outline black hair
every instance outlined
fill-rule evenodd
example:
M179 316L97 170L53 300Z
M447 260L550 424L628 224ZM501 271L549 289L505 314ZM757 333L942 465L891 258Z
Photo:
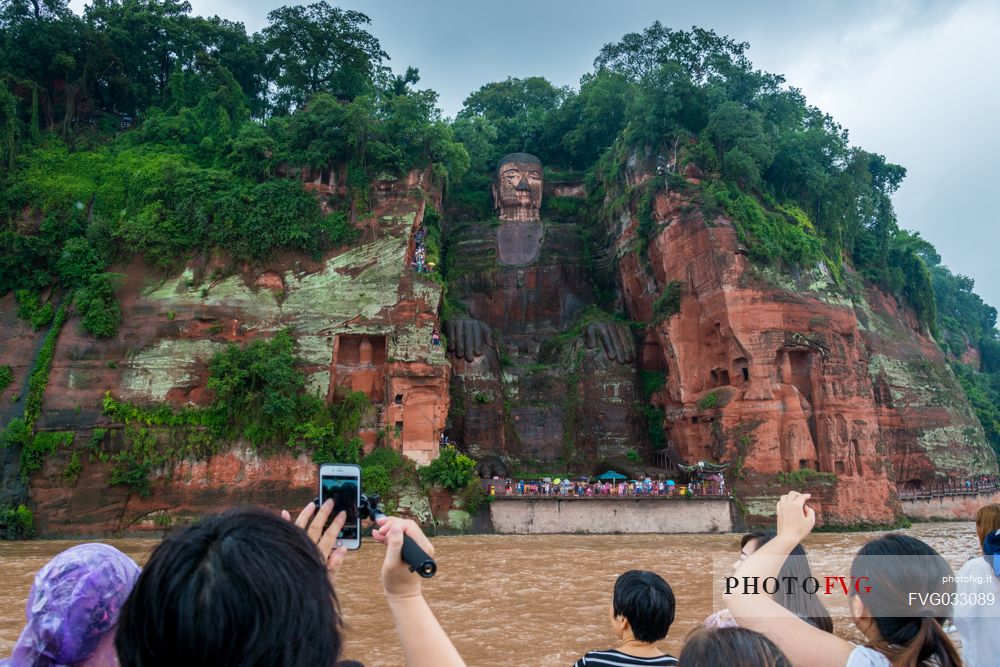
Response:
M869 576L874 583L868 593L861 597L879 632L880 640L872 643L872 647L887 656L895 667L911 667L931 663L944 667L956 667L963 664L956 648L942 628L942 623L947 620L947 610L943 608L929 609L916 616L899 616L900 601L908 599L911 592L954 591L954 584L941 584L950 580L951 569L943 558L930 546L918 539L902 534L890 533L869 542L861 548L852 563L851 577ZM900 567L889 565L881 558L887 556L923 556L918 567Z
M649 571L632 570L624 573L616 580L613 597L613 609L615 616L623 617L628 620L635 639L644 642L654 642L665 638L674 619L676 606L673 592L668 583L657 574Z
M291 667L331 667L341 653L341 625L336 597L320 553L302 529L268 512L242 508L208 517L166 538L153 552L121 613L115 644L121 666L130 667L221 665Z
M715 667L720 664L729 667L792 667L791 663L781 650L769 639L761 633L737 627L697 630L688 636L678 662L685 667Z
M833 633L833 622L830 614L817 594L810 594L796 586L791 588L781 587L772 595L772 599L788 610L815 627L829 633ZM778 575L780 581L787 581L790 577L802 583L812 576L806 550L798 543L791 551L785 560ZM741 551L749 542L755 542L757 550L776 537L775 531L759 530L744 535L741 541Z

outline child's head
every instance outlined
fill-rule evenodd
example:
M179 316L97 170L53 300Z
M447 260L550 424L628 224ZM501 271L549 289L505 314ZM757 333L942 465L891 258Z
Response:
M735 627L696 631L687 638L679 662L686 667L708 667L716 665L728 665L734 667L791 667L791 663L774 643L762 634L747 629Z
M611 612L612 629L621 637L629 630L634 639L644 642L656 642L666 637L675 615L675 599L671 588L663 578L653 572L633 570L620 575L615 584Z

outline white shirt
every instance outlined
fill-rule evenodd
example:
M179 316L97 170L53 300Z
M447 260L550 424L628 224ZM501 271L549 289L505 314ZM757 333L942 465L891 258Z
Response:
M871 648L862 646L856 646L849 656L848 660L845 667L891 667L891 663L886 656Z
M954 606L954 621L962 639L963 657L967 667L1000 667L1000 581L995 575L990 563L984 557L977 557L966 563L956 574L956 592L959 600L968 600L974 598L978 600L988 600L987 595L993 593L995 605L969 604Z

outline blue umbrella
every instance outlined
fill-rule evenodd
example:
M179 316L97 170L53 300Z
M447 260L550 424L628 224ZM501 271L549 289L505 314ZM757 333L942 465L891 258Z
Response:
M602 480L623 480L628 478L624 475L610 470L598 476L597 479Z

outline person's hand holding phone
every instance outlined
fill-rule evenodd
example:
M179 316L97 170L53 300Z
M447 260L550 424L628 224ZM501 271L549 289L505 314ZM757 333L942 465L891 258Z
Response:
M386 553L381 572L381 578L388 600L422 596L421 577L412 571L409 566L402 558L403 536L408 535L432 558L434 553L433 545L414 521L397 517L380 517L377 521L378 527L372 529L372 538L386 546Z
M310 539L315 543L327 567L328 574L331 584L335 583L336 577L347 555L347 548L343 546L336 546L339 535L345 524L346 518L346 513L342 511L335 516L328 528L323 529L334 507L333 499L327 499L317 511L315 503L311 502L302 510L295 521L295 525L305 530ZM283 510L281 515L287 520L291 520L290 514Z

